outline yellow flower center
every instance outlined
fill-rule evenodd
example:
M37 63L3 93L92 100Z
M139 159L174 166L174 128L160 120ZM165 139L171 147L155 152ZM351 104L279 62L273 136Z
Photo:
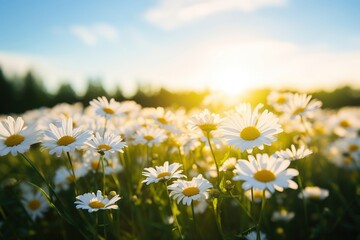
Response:
M162 172L158 174L157 177L158 179L161 178L168 176L171 176L171 173L169 172Z
M22 135L16 134L9 136L5 141L5 145L9 147L11 147L21 144L24 140L25 139Z
M294 109L293 115L297 115L301 113L306 109L302 107L297 108L295 111Z
M98 160L95 160L91 162L91 168L94 170L98 170L99 169L99 165L100 165Z
M148 141L150 141L154 140L154 137L150 135L146 135L145 137L144 135L144 139Z
M261 182L270 182L276 179L276 176L270 171L265 169L263 170L258 171L254 174L254 178L257 180Z
M341 120L343 121L339 121L341 122L339 123L341 127L346 128L350 127L352 125L346 120Z
M261 199L262 199L263 193L262 191L254 190L253 191L253 196L254 200Z
M98 146L98 150L103 151L107 151L111 149L111 146L110 146L106 144L99 144Z
M75 178L74 175L70 175L66 177L66 180L69 182L74 182Z
M250 127L246 127L241 131L240 136L241 138L245 140L250 141L257 139L260 135L260 132L256 127L252 126L248 126Z
M235 164L230 162L231 163L228 163L224 164L225 169L230 170L236 169L235 168Z
M353 157L352 159L351 155L347 155L349 156L344 156L342 160L343 160L343 164L345 165L349 165L353 163Z
M285 103L287 99L285 97L281 96L277 98L279 99L276 100L276 103L280 104L284 104Z
M104 203L98 200L94 200L96 201L93 201L88 204L90 206L88 207L95 208L102 208L106 205Z
M62 146L66 146L74 142L75 142L75 138L71 136L65 136L61 137L57 142L57 145Z
M106 107L102 109L104 110L103 111L107 114L113 114L116 112L111 108Z
M40 209L41 203L39 200L35 199L32 199L34 200L30 200L27 205L29 209L31 209L33 211L37 210L39 207Z
M156 119L160 122L160 123L165 125L166 124L169 122L163 117L160 117Z
M355 144L351 144L350 146L349 144L348 150L351 151L357 151L359 148L359 146Z
M189 196L193 196L199 193L200 191L198 187L195 187L191 186L189 187L188 187L184 189L183 189L182 193L186 196L191 197Z
M217 124L211 123L203 123L205 124L201 124L197 125L201 130L205 132L209 132L217 129L218 128Z

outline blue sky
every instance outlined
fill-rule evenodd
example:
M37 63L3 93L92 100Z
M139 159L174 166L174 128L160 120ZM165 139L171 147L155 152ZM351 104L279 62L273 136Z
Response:
M56 90L60 82L71 81L76 90L81 92L89 78L101 78L108 91L118 85L130 94L139 83L148 84L154 87L164 86L173 90L184 89L219 89L229 92L240 92L250 88L268 86L276 88L287 87L305 90L320 88L328 89L350 83L359 88L360 84L360 17L358 13L360 2L355 0L175 0L71 1L67 0L59 1L25 1L13 0L0 2L0 65L7 74L22 74L31 68L42 78L50 90Z

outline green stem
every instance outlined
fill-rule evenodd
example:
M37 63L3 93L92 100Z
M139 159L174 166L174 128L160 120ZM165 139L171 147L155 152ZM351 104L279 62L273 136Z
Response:
M221 220L220 210L221 202L220 198L218 198L216 204L216 208L214 205L214 213L216 220L216 224L219 232L221 236L221 239L224 239L224 235L222 227Z
M165 181L164 184L166 191L169 201L171 212L174 218L174 221L176 225L176 229L177 228L181 239L185 239L184 238L182 234L180 225L177 218L177 215L174 213L172 205L172 200L169 193L167 186L167 184Z
M307 205L306 201L303 187L302 178L301 179L300 172L299 175L297 177L299 185L300 191L301 191L303 206L305 222L305 232L307 236L308 230L308 218L307 209ZM294 164L296 165L296 168L299 172L298 167L298 164Z
M251 214L252 213L249 213L247 209L245 209L247 208L243 206L241 200L239 199L240 195L239 197L234 195L230 192L229 192L231 197L236 199L239 203L240 206L250 219L254 224L255 222L255 221Z
M250 210L250 214L253 214L254 204L254 200L253 187L251 187L251 197Z
M48 187L51 194L50 195L51 201L53 201L52 197L55 196L57 199L57 196L53 188L52 187L41 173L33 163L25 154L21 154L21 155L29 164L35 171L37 174L47 186Z
M210 135L211 134L207 133L207 138L208 142L211 152L212 156L216 166L217 174L217 186L219 189L220 179L220 173L218 164L213 150L210 139Z
M195 234L198 233L197 225L194 209L194 203L192 200L191 205L192 215L193 219L194 229Z
M72 160L69 152L67 152L67 157L69 161L71 170L72 172L72 174L74 178L74 188L75 194L77 197L78 193L77 189L76 176L74 170L73 163L72 165Z
M63 205L57 195L53 187L47 181L41 173L29 158L24 154L20 154L29 164L32 167L48 188L50 193L49 196L50 205L54 207L58 214L70 224L76 227L79 231L84 237L87 237L87 233L85 233L83 229L79 227L77 223L72 219L67 210ZM53 198L54 196L57 201L58 199L58 204L57 202L56 206ZM45 196L47 193L43 190L39 188ZM37 185L32 184L35 186Z
M260 213L259 220L257 226L257 238L255 239L260 240L261 240L260 231L260 229L262 221L264 208L265 208L265 204L266 200L265 193L266 190L264 188L262 196L262 201Z
M105 193L105 192L106 188L105 190L106 184L105 185L106 181L105 170L104 161L104 155L101 155L100 160L101 160L102 174L102 181L103 193Z

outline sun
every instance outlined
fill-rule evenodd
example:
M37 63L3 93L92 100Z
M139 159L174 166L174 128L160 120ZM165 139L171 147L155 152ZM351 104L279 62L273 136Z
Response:
M232 66L231 64L227 64L229 65L224 65L220 67L216 70L214 75L213 80L210 85L210 89L223 92L229 96L229 97L233 97L241 95L245 93L250 90L254 89L259 86L258 82L254 77L249 75L239 67Z

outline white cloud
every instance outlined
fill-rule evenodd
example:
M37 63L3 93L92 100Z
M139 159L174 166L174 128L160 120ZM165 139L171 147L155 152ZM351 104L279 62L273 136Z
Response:
M158 5L151 9L145 13L145 18L152 23L164 29L170 30L182 25L220 12L233 11L238 11L247 12L254 11L260 8L270 6L280 6L285 4L287 0L158 0Z
M104 41L103 40L112 42L118 40L118 36L119 36L118 32L116 28L108 24L102 23L99 23L87 26L79 25L74 25L70 27L70 32L78 38L84 43L89 46L93 46L97 45L100 41Z

